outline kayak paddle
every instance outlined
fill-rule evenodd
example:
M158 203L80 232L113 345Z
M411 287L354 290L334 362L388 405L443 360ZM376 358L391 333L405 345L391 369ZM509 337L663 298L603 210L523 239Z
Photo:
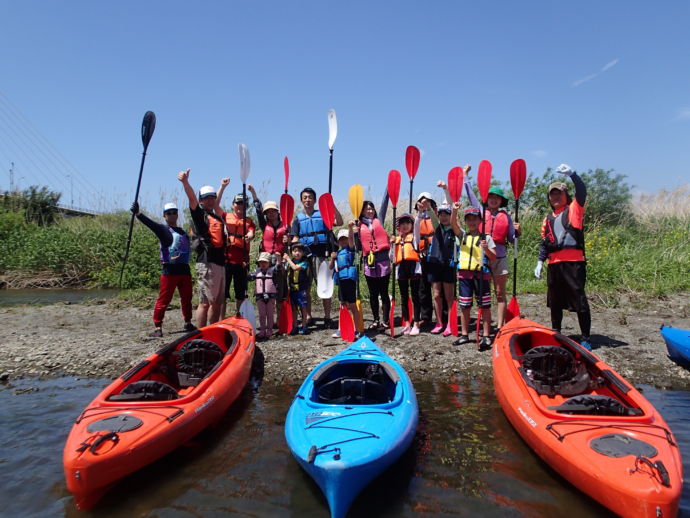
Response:
M396 212L401 182L401 173L396 170L391 170L388 175L387 188L388 196L393 207L393 227L394 239L396 236ZM391 337L395 337L395 325L394 321L395 317L395 311L396 283L395 275L396 265L394 260L393 262L393 296L391 301L391 305L389 313L389 326Z
M326 227L330 230L332 230L335 215L334 208L335 208L333 199L330 193L323 193L318 200L318 210L320 211L322 219Z
M328 145L330 154L329 161L329 173L328 192L330 195L332 188L332 182L333 160L333 146L337 136L337 122L336 113L334 109L330 109L328 112L328 124L329 134Z
M519 223L519 199L524 188L526 180L526 162L522 159L517 159L511 163L510 172L511 187L515 201L515 222ZM514 242L513 279L513 289L512 298L506 309L505 318L505 323L509 322L512 318L520 316L520 308L516 296L517 262L518 264L518 239L516 235Z
M491 182L492 164L487 160L482 160L479 165L478 171L477 182L478 187L482 201L481 225L481 231L480 240L485 238L485 216L487 208L487 201ZM482 247L481 252L481 264L479 272L479 289L478 300L479 298L476 326L477 349L481 349L480 338L480 331L483 314L483 295L484 267L484 253Z
M137 185L135 195L134 203L138 203L138 199L147 149L155 129L156 121L156 117L153 111L147 111L144 116L142 123L141 132L143 147L143 151ZM129 228L126 248L119 278L119 287L121 290L124 270L126 265L130 248L135 214L132 212Z
M464 174L462 167L456 166L451 169L448 174L448 189L453 203L457 202L461 197L462 193ZM448 316L449 327L452 335L458 337L457 307L457 298L454 293L452 305L449 309Z
M291 224L294 212L294 198L288 194L289 168L289 163L287 155L284 159L284 173L285 177L284 192L280 198L280 215L283 224L289 226Z
M345 306L341 304L339 315L339 323L340 335L342 339L348 342L353 342L355 338L355 326L352 317L350 313Z
M410 180L409 199L409 213L412 213L413 184L413 182L418 170L420 161L420 152L418 148L414 146L408 146L406 150L406 170Z
M249 253L247 247L246 233L247 235L246 224L247 219L246 184L250 170L250 158L248 149L245 144L239 144L238 149L240 157L240 176L243 187L244 213L243 220L243 240L244 256L243 260L244 264L245 274L248 274L249 264ZM245 287L245 292L243 301L240 306L239 311L239 315L248 320L252 325L255 330L256 326L256 317L254 307L248 297L247 287Z
M363 187L358 184L350 187L348 194L349 202L353 217L353 218L359 226L359 218L363 205ZM356 292L356 306L358 311L356 324L357 330L362 334L364 330L364 325L360 291L359 272L362 267L362 256L360 253L360 267L357 273Z

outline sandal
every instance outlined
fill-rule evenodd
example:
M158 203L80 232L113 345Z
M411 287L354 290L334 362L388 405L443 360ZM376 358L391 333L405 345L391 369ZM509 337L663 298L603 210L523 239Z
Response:
M453 345L464 345L470 343L470 340L468 335L461 335L458 339L453 342Z
M370 330L375 330L379 329L381 325L379 321L373 321L368 327L367 329Z

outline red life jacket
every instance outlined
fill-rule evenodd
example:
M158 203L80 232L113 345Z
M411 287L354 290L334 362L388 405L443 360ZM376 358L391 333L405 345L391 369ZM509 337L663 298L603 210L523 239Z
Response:
M506 245L509 227L509 217L505 210L500 209L494 216L488 208L485 212L485 219L486 231L493 239L496 244Z
M283 240L284 236L288 234L288 225L280 224L277 228L268 223L264 226L261 247L261 251L268 252L272 254L277 253L283 254L286 250L286 246Z
M363 255L367 255L370 251L374 253L381 251L390 249L390 242L389 237L384 228L377 217L372 221L371 230L368 225L363 222L360 226L360 237Z

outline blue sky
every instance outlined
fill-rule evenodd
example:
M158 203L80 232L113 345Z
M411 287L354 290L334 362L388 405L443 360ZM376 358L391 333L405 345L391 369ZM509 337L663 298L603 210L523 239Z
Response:
M405 146L418 145L423 154L414 190L428 190L454 166L490 159L497 179L507 180L510 161L521 156L536 175L565 161L577 169L606 168L625 174L639 190L650 191L688 184L690 155L690 2L469 2L261 1L257 2L105 1L0 1L1 34L0 57L0 188L9 188L9 162L15 161L15 182L23 187L36 182L64 191L63 201L70 202L70 173L75 205L105 209L128 207L133 196L142 148L139 133L143 112L153 109L159 121L149 149L142 187L144 205L151 208L183 194L175 177L178 170L191 167L193 185L218 184L222 175L231 177L231 191L240 190L238 142L247 143L252 157L250 180L266 198L278 198L283 184L282 157L290 156L292 193L309 184L321 193L328 183L327 109L336 109L339 125L335 147L334 198L345 199L348 186L360 182L378 200L390 168L404 169ZM27 121L56 148L54 153L27 132Z

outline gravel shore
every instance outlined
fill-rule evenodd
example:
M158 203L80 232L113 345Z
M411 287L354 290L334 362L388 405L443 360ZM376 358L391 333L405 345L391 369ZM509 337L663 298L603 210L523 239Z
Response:
M26 376L52 377L66 375L81 377L114 378L164 344L180 336L182 325L179 309L173 308L167 312L163 339L148 338L147 334L152 330L151 309L138 309L110 301L105 303L59 304L40 306L19 306L0 309L1 346L4 354L0 356L0 379L4 381ZM690 328L690 295L678 294L659 301L647 301L638 309L634 303L622 301L617 307L592 307L594 352L633 384L650 384L661 388L690 389L690 373L668 359L664 343L658 331L661 324ZM377 344L403 365L413 379L447 380L454 376L491 377L491 352L477 352L473 345L458 347L452 345L452 337L448 338L423 333L417 337L400 337L395 339L377 333ZM330 338L332 331L315 330L311 335L276 338L258 344L264 354L264 383L300 382L314 365L331 356L346 345L342 340ZM549 313L542 295L521 295L519 300L523 315L538 322L549 324ZM563 333L576 337L578 330L575 315L565 314Z

